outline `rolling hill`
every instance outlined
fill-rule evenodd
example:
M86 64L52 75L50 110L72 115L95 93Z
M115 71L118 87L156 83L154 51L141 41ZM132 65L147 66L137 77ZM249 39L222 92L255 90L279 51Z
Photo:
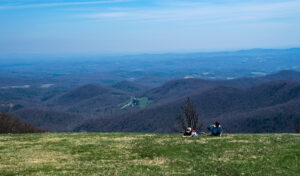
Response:
M69 90L57 87L53 87L48 89L40 88L26 88L0 89L0 110L6 112L16 115L23 120L41 128L51 131L127 131L154 132L173 132L171 130L180 107L187 96L191 97L193 101L197 106L201 120L207 125L217 119L223 121L223 125L228 132L291 132L294 128L292 123L298 123L298 90L297 86L300 80L300 72L292 71L282 71L275 74L258 77L242 78L227 80L207 80L195 78L173 80L153 89L146 89L147 86L141 85L134 82L123 81L112 86L113 87L96 84L89 84ZM248 126L245 128L240 127L242 122ZM262 119L264 118L266 123L261 123Z
M147 91L141 96L148 97L152 100L157 101L165 100L174 99L187 95L194 91L203 91L214 87L223 86L239 88L248 88L266 82L279 80L283 80L300 81L300 72L292 71L282 71L275 74L268 75L259 77L247 78L241 78L230 80L208 80L193 78L189 79L185 79L173 80L166 83L159 87Z
M148 86L141 85L132 81L122 81L117 83L111 86L113 87L113 88L121 90L127 92L132 93L136 93L134 94L142 92L150 88L146 87Z
M291 81L277 81L266 83L246 89L241 89L229 87L217 87L205 91L193 92L190 96L198 111L200 119L206 124L211 123L215 120L221 120L226 132L253 132L257 131L264 132L273 132L277 131L284 132L291 132L295 131L294 124L298 124L300 118L299 114L300 88L300 83ZM112 118L102 119L94 119L83 124L75 129L75 131L128 131L151 132L171 132L179 112L180 107L183 103L185 98L181 98L162 104L157 104L146 109L116 116ZM270 122L260 129L248 126L250 124L257 123L264 118ZM286 121L284 126L282 121Z
M53 104L64 105L70 105L76 104L82 101L93 98L99 96L104 96L108 95L113 97L114 95L116 96L120 96L125 93L122 92L122 91L99 85L93 84L89 84L74 89L54 99L54 102L52 102Z
M51 132L69 132L73 130L73 128L82 123L86 120L90 118L88 117L83 117L75 114L48 109L28 108L24 108L19 110L12 113L13 114L18 117L19 117L24 121L30 123L39 128L44 129Z
M38 128L37 128L31 124L24 122L18 118L12 116L6 113L0 113L0 133L39 133L44 132L46 131Z
M60 111L70 112L86 116L104 116L111 115L117 113L121 110L121 104L130 99L130 93L109 87L93 84L88 84L90 85L85 85L58 96L48 101L48 106Z

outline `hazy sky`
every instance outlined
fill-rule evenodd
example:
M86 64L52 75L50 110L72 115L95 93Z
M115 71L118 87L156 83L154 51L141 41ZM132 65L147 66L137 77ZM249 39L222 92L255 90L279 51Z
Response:
M102 54L109 53L136 53L169 52L208 51L245 49L252 48L277 48L300 47L300 0L196 0L177 1L165 0L86 0L0 0L0 54L11 53L69 53L73 54L82 53Z

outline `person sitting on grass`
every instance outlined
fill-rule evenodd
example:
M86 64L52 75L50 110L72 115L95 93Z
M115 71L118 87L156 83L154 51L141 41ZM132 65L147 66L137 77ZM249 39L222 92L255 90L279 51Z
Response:
M192 132L191 136L193 137L198 136L198 133L194 130L192 130Z
M222 128L219 121L216 121L214 125L212 125L209 127L208 128L209 132L210 130L210 135L215 136L221 136L222 134Z
M192 131L191 127L190 127L186 128L186 130L184 132L183 136L185 137L192 136Z

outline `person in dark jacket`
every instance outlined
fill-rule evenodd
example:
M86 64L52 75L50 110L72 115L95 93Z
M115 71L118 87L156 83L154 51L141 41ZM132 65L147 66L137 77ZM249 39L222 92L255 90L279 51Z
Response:
M210 125L208 128L209 132L210 130L210 135L215 136L221 136L222 134L222 126L221 126L219 121L216 121L214 125Z

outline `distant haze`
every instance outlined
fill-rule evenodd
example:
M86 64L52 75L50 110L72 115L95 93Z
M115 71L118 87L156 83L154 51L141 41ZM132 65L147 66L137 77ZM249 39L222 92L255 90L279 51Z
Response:
M142 53L165 52L217 51L224 50L233 50L255 48L284 48L300 46L300 9L300 0L271 0L265 1L253 0L249 1L235 0L205 0L201 1L191 0L182 1L164 0L86 0L45 0L41 1L35 0L0 0L0 54L21 54L26 53L57 54L83 54L87 53L100 54Z

